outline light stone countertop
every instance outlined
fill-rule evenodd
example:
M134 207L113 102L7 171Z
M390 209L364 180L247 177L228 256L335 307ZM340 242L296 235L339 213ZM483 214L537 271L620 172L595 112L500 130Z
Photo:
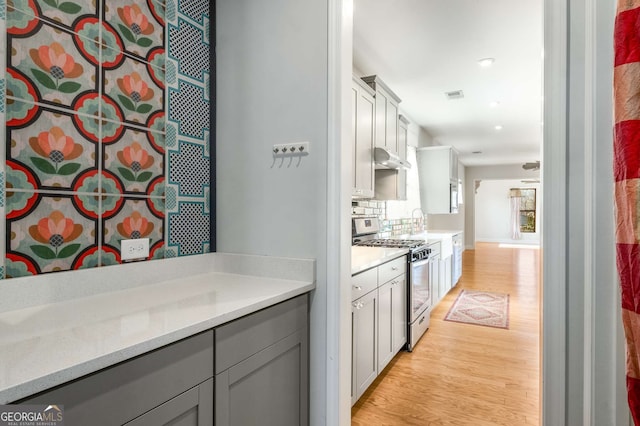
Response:
M366 270L372 268L409 253L409 250L405 248L402 249L394 248L370 247L358 246L352 246L351 267L352 276Z
M19 302L26 296L18 294L19 283L33 292L32 285L57 287L60 281L67 281L68 292L66 299L0 312L0 404L12 402L169 344L309 291L315 289L315 260L210 253L206 255L101 268L93 273L94 280L108 288L75 298L73 289L78 272L47 274L46 278L12 279L0 283L0 295ZM146 272L166 277L146 284L140 279ZM37 295L34 299L41 301L55 296ZM122 281L131 281L124 289Z

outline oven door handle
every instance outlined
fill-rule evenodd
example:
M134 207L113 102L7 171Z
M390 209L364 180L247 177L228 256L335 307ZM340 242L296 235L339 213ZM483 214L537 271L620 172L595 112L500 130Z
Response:
M426 259L415 262L412 262L410 263L411 267L418 267L426 265L430 262L430 259Z

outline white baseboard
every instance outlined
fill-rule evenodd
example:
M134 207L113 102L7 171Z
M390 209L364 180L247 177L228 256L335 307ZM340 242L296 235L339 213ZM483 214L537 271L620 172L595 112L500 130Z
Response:
M538 244L540 243L539 239L522 239L518 240L510 239L497 239L484 238L480 239L476 239L476 242L498 243L517 244Z

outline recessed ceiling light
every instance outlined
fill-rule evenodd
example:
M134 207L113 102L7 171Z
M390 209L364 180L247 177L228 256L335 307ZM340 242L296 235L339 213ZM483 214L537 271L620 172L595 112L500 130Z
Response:
M490 107L494 108L500 105L500 102L498 101L493 101L489 103Z
M503 129L503 126L501 125L497 125L494 127L496 131L497 129L498 131Z
M495 62L495 58L484 58L479 60L478 59L478 64L482 67L487 68L485 67L490 67Z
M480 154L483 152L481 151L473 151L472 154Z

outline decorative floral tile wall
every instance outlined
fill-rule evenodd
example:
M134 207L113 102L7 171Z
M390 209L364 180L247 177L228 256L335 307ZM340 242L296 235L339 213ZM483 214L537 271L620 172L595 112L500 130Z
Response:
M209 1L199 0L95 0L86 3L59 0L0 0L0 44L7 46L6 55L0 55L0 69L7 69L0 79L0 160L0 215L6 235L0 242L0 278L110 265L120 263L120 240L128 238L151 238L150 259L203 253L209 250L210 211L209 134Z

